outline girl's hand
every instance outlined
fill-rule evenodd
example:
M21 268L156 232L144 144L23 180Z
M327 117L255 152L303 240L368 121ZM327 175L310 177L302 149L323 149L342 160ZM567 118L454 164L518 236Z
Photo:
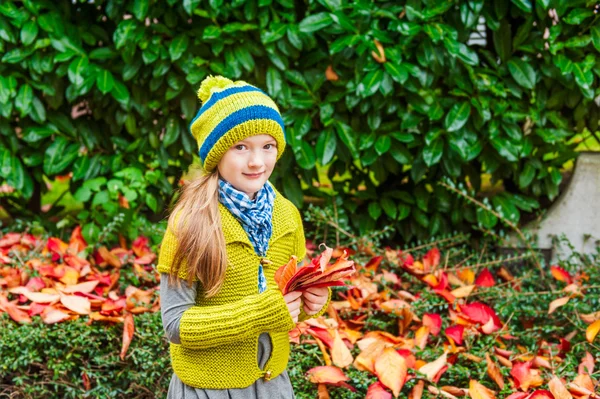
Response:
M301 297L302 293L298 291L292 291L283 296L288 308L288 310L294 322L298 322L298 317L300 313Z
M323 307L327 301L329 293L328 289L325 287L320 287L316 288L310 288L303 292L302 297L304 305L304 310L307 315L313 315L319 312Z

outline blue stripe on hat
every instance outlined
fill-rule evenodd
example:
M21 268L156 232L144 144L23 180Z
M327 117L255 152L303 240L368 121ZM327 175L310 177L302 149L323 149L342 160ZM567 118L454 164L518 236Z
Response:
M279 112L272 108L262 105L255 105L243 108L229 115L218 124L209 134L202 145L199 152L200 158L203 164L209 152L219 139L236 126L247 121L255 119L271 119L278 123L283 131L285 132L284 124Z
M216 102L225 98L231 95L244 92L251 92L256 91L261 92L266 95L263 91L255 87L248 85L244 86L238 87L232 87L227 89L220 92L212 93L209 99L206 103L202 105L197 114L194 118L190 124L190 126L206 111L213 106Z

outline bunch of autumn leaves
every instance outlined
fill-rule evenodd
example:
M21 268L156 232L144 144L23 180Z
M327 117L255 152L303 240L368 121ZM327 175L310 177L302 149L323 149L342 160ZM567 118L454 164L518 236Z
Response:
M156 287L145 290L132 286L125 287L123 296L118 285L122 266L132 267L137 278L154 286L158 278L152 265L157 256L149 249L147 237L139 237L133 241L131 248L127 248L125 240L120 236L120 245L110 250L105 247L98 248L88 257L86 253L87 244L81 234L81 229L78 225L73 231L68 244L53 236L44 242L31 234L9 233L0 239L0 311L6 312L17 323L32 323L32 316L40 316L43 323L50 324L76 319L82 316L88 316L88 324L97 321L124 323L123 343L120 357L124 358L134 333L133 314L159 311L160 305ZM17 299L8 300L8 294ZM20 259L25 253L27 260Z
M492 308L486 304L469 299L471 293L496 285L496 279L487 268L476 274L466 267L448 273L440 267L440 251L433 248L420 261L400 251L386 250L387 261L418 278L448 303L449 326L443 330L445 338L442 355L431 361L416 358L415 353L426 346L431 336L442 334L442 315L425 313L419 318L412 310L421 295L407 292L397 274L379 268L384 256L373 257L366 265L357 267L358 271L350 280L342 301L333 301L328 310L328 316L301 322L290 334L290 341L297 343L315 343L320 347L325 365L313 368L306 373L309 380L318 384L319 398L329 398L327 386L341 386L354 390L343 369L351 367L372 373L378 380L368 388L366 399L390 399L399 395L407 381L415 379L412 389L407 392L410 399L421 399L425 391L438 397L455 398L467 396L474 399L496 399L496 392L476 379L471 379L468 387L439 386L438 382L448 368L459 362L486 362L488 376L498 390L512 392L508 399L600 399L598 382L592 377L594 369L594 358L588 351L581 361L576 379L567 381L554 375L566 352L570 351L570 335L556 343L542 342L537 353L530 353L518 344ZM398 316L398 336L382 331L363 331L368 314L378 310ZM466 336L475 336L495 334L497 344L482 358L469 353L464 345ZM568 284L563 291L570 296L581 291L585 275L571 276L560 267L554 266L550 269L554 278ZM589 324L585 337L591 344L600 328L600 312L580 317ZM496 273L510 289L520 290L519 282L503 267ZM566 301L562 298L558 304L555 300L549 307L549 314ZM501 371L502 366L511 369L507 381ZM379 291L377 282L392 288ZM354 358L351 352L356 346L360 353ZM540 389L545 383L549 389Z

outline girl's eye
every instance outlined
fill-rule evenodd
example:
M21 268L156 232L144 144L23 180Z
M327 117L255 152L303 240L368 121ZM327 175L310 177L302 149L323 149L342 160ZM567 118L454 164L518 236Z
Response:
M274 144L273 144L266 144L264 148L268 150L276 147L275 146Z
M243 150L245 147L245 145L243 145L239 144L241 145L236 145L235 148L237 150Z

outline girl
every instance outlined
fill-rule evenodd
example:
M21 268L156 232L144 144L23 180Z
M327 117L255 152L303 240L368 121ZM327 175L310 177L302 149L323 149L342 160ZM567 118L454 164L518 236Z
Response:
M171 361L174 372L169 387L168 398L295 398L286 370L289 354L288 332L295 327L295 322L324 314L332 292L325 288L289 293L283 296L274 280L275 271L294 255L300 260L305 257L305 240L299 210L267 181L285 148L284 124L277 107L269 96L257 88L243 81L234 82L221 76L210 76L202 82L198 94L203 105L189 127L198 144L203 173L199 177L185 184L170 216L159 254L158 269L161 274L161 312L164 329L170 344Z

